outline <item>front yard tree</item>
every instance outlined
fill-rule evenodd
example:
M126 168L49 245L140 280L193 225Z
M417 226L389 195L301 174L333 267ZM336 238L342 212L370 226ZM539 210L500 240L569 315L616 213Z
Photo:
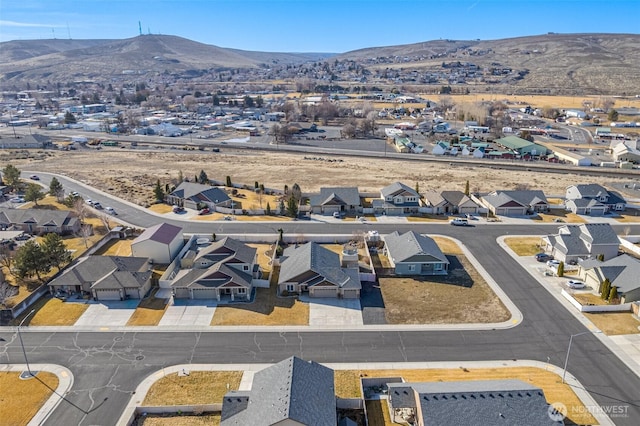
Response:
M56 197L56 198L58 202L62 202L64 198L64 189L62 184L58 181L56 177L53 177L50 183L49 190L49 194L52 196Z
M65 124L75 124L77 121L76 117L70 112L68 110L65 114L64 119Z
M5 185L9 187L13 190L19 189L20 183L20 170L11 164L10 164L2 169L2 179Z
M287 203L287 208L286 206L287 214L291 217L297 217L298 213L298 202L294 196L293 195L288 198Z
M46 274L51 269L48 263L42 261L45 257L42 248L33 240L29 240L21 247L16 252L14 262L14 268L18 278L22 279L36 275L39 281L42 281L41 274Z
M43 199L45 195L41 189L40 185L33 183L29 183L25 192L24 198L26 202L27 201L34 202L37 207L38 201Z
M465 192L464 190L465 195L469 196L470 194L470 183L468 179L465 184Z
M559 277L563 277L564 275L564 262L561 261L558 265L557 272L557 276Z
M230 176L226 176L226 185L227 187L231 187L233 186L232 183L231 178Z
M209 182L208 176L204 170L201 170L198 177L198 182L200 182L202 184L208 184Z
M164 200L164 191L160 183L159 178L156 183L156 185L154 189L154 194L156 201L160 201Z
M615 301L618 297L617 288L616 286L612 286L609 293L607 301L611 302Z
M61 267L69 263L72 258L63 241L59 234L54 233L50 233L45 236L41 244L41 248L46 258L47 262L51 267L55 267L60 272Z
M610 281L607 277L603 283L601 294L601 299L605 300L608 298L611 287Z
M265 214L269 216L272 214L271 207L269 203L267 202L266 208L265 210Z
M615 109L611 109L609 112L607 117L609 121L615 122L616 121L619 119L619 114L617 110Z

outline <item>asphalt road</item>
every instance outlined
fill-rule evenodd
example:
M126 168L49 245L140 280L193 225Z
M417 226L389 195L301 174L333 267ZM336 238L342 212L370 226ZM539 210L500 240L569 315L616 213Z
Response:
M32 332L25 330L23 337L30 363L52 363L67 366L74 374L73 389L65 401L51 415L46 424L113 425L138 384L143 378L165 366L184 363L255 363L276 362L292 355L321 362L462 361L527 359L563 365L570 336L587 330L516 262L496 245L495 238L502 234L546 234L558 226L487 225L470 228L416 224L376 224L375 229L381 232L414 229L420 232L452 235L463 242L522 312L524 319L519 326L505 330L435 332L431 331L251 332ZM573 339L569 370L586 388L601 406L628 406L627 417L615 418L616 425L635 425L640 417L640 379L593 335L586 334ZM288 232L352 234L355 224L316 224L294 222L277 224ZM22 352L13 330L0 330L0 363L23 363ZM236 233L269 233L271 225L240 223L224 223L226 231ZM110 204L122 211L121 215L139 226L148 226L148 221L157 222L156 217L138 212L135 217L114 201ZM76 188L64 181L64 185L98 200L96 194L84 188ZM184 231L200 233L202 224L190 224Z

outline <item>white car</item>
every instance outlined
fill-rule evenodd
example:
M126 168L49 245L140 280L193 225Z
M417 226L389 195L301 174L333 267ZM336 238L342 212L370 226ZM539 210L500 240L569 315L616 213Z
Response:
M117 212L111 207L105 207L105 211L109 214L113 215L117 215Z
M25 203L25 199L22 197L13 197L15 198L11 198L10 201L12 203Z
M568 280L567 282L567 286L572 289L582 289L586 287L586 285L584 282L577 280Z
M551 260L549 260L546 262L547 266L555 268L559 267L560 261L553 259Z
M457 218L450 220L450 224L456 226L469 226L467 219Z

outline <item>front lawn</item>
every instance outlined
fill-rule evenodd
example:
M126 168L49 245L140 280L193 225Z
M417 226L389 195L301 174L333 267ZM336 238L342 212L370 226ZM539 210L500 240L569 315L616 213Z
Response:
M504 239L505 244L513 251L519 256L533 256L541 251L540 245L541 241L541 237L509 237Z
M72 326L88 308L88 304L71 302L65 302L47 295L42 297L19 317L13 320L14 324L19 324L25 316L29 314L32 309L36 311L24 324L35 326Z
M146 395L142 405L192 405L220 403L228 391L238 389L244 372L236 371L192 371L187 375L178 375L178 373L171 373L157 380L150 388Z
M126 326L154 326L158 325L166 310L167 306L167 300L165 299L154 297L158 289L154 289L149 296L141 300L133 314L129 319Z
M3 391L0 397L0 423L4 425L27 425L38 411L52 394L54 389L58 387L58 379L56 375L48 372L41 371L34 377L26 380L20 379L20 372L0 372L0 387Z

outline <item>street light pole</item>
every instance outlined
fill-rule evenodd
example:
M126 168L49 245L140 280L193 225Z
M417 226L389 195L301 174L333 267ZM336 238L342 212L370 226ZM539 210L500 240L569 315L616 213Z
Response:
M23 324L27 319L30 316L35 312L35 309L33 309L25 316L17 327L17 331L22 350L29 375L33 377L34 376L30 369L30 365L29 365L27 356L22 337L21 332L21 328Z
M587 332L583 332L571 335L570 338L566 356L563 370L562 381L563 385L565 382L565 378L568 365L569 358L572 342L574 337L575 337L587 334L594 334L603 333L600 331L585 331Z

